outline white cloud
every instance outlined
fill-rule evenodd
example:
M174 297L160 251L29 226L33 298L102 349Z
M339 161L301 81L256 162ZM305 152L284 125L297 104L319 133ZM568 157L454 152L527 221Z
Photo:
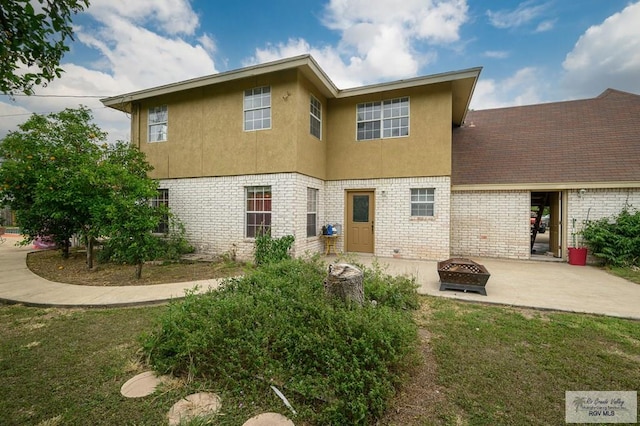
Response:
M569 95L573 97L591 97L597 95L609 87L640 94L640 36L640 1L609 17L601 24L590 27L578 40L572 51L568 53L562 65L565 71L563 84Z
M498 81L491 79L480 79L477 84L475 89L470 107L477 110L512 106L529 105L547 101L540 96L548 91L546 84L540 80L540 70L532 67L527 67L519 70L511 76L504 80Z
M386 0L331 0L324 9L323 23L329 28L338 31L342 37L337 46L312 47L304 39L291 39L287 42L256 49L255 55L246 62L259 63L286 57L294 54L311 53L330 76L338 87L345 88L363 84L415 76L421 67L430 63L437 57L434 46L445 45L458 41L460 27L468 20L466 0L440 0L426 2L422 0L406 0L402 2L390 2Z
M126 17L132 23L140 26L157 25L158 29L171 35L183 34L192 36L199 25L199 18L192 9L188 0L91 0L87 13L99 20L106 16L116 15Z
M40 95L89 95L109 96L204 75L215 73L216 67L210 56L216 49L213 39L207 34L196 34L200 21L187 0L92 0L90 6L83 15L93 19L75 28L75 41L99 53L100 59L91 64L62 63L62 67L65 71L60 79L56 79L45 88L37 88L36 93ZM40 113L56 112L68 107L77 107L80 103L92 109L97 124L110 135L109 140L129 139L129 119L124 113L104 108L97 98L21 97L16 99L16 105L24 109ZM16 120L0 119L0 135L26 120L28 116Z
M536 32L544 32L552 30L555 26L556 20L546 20L539 23L535 31Z
M210 54L212 54L216 53L217 49L216 43L215 42L211 35L207 34L204 34L198 38L198 41L203 48Z
M24 107L13 104L6 96L7 100L0 101L0 138L5 137L9 130L16 130L18 125L28 119L31 114L30 110Z
M496 12L489 10L486 13L489 18L491 24L497 28L505 29L508 28L518 27L528 23L537 18L541 15L546 7L546 5L533 5L533 1L527 1L522 3L514 10L501 10Z
M77 34L78 40L84 44L100 51L105 59L108 70L124 87L124 91L134 88L143 88L182 80L215 72L215 67L205 48L201 44L193 45L179 38L170 38L164 37L143 27L139 27L123 17L113 15L102 19L106 25L97 32L91 31L80 28Z
M482 55L489 58L496 59L504 59L508 57L509 56L509 52L505 51L484 51Z

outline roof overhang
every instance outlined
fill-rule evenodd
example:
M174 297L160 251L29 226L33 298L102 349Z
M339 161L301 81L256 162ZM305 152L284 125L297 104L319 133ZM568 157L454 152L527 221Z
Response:
M131 112L131 106L134 102L150 98L213 85L245 78L258 76L280 71L297 68L327 97L336 97L338 89L309 54L247 67L242 69L229 71L160 86L124 94L106 98L100 100L105 106L126 112Z
M535 191L533 192L548 191L573 190L580 189L604 189L627 188L640 188L640 181L616 181L606 182L568 182L546 183L524 183L502 184L463 184L459 185L451 184L451 191Z
M341 90L336 98L343 98L378 93L384 91L389 91L443 83L451 83L452 97L452 124L459 126L464 122L475 87L477 81L479 77L482 67L478 67L465 70L436 74L391 82Z
M466 115L477 80L481 71L481 67L420 77L392 82L339 90L316 62L310 54L299 56L206 76L101 99L105 106L125 112L132 112L132 103L150 98L227 82L296 68L318 88L325 97L338 99L370 94L393 90L410 88L441 83L450 82L452 90L452 123L459 126L463 123Z

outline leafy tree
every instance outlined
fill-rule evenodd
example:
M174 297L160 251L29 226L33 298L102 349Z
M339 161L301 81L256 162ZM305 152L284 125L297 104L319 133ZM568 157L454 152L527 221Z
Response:
M29 95L33 93L33 85L45 85L55 78L59 78L63 70L59 66L62 57L69 49L65 42L69 39L73 40L71 17L89 7L89 0L38 0L39 6L34 7L34 0L2 0L0 10L0 89L4 93L12 94L19 90ZM26 72L21 72L21 67L30 67Z
M105 141L107 135L91 122L91 112L85 108L66 110L46 116L33 114L28 121L19 126L19 131L11 132L0 142L0 157L5 158L0 170L0 182L3 186L0 192L0 201L10 205L25 236L24 243L37 238L52 238L63 251L64 256L68 256L71 236L91 228L93 205L102 193L96 190L98 165L106 143L102 147L97 144Z
M103 185L110 185L111 195L107 204L98 208L93 212L99 225L109 237L108 244L112 259L136 265L136 278L141 278L143 264L147 260L154 258L158 243L158 239L150 232L156 227L166 211L151 206L151 199L157 195L157 182L147 178L147 172L151 170L151 166L145 161L144 154L135 148L124 142L120 142L108 150L105 160L101 167L104 174Z
M152 208L149 202L157 193L157 183L146 176L151 168L140 151L123 141L111 146L105 143L106 135L93 123L90 111L82 107L44 116L35 114L16 131L8 134L0 143L0 154L5 160L0 168L0 202L10 205L25 236L24 244L36 238L52 238L63 251L63 256L68 256L71 236L81 233L85 238L88 250L87 265L92 268L92 241L99 236L108 237L115 259L138 265L136 276L140 277L143 263L152 257L157 242L152 233L164 211Z

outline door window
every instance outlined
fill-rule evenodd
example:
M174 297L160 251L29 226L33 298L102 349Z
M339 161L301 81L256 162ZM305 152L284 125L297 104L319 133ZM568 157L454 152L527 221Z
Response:
M353 195L353 222L369 222L369 195Z

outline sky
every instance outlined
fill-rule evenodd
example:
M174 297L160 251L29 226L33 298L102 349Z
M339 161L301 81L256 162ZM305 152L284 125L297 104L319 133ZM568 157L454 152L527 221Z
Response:
M33 113L45 114L83 105L92 109L96 123L110 135L109 140L129 140L129 116L104 107L98 99L307 53L311 54L339 89L478 67L483 68L470 105L474 110L596 97L608 87L640 95L640 0L529 0L525 1L437 0L257 0L232 1L212 0L90 0L90 7L73 18L75 38L61 63L65 74L44 88L36 87L36 97L0 95L0 137L13 130Z

